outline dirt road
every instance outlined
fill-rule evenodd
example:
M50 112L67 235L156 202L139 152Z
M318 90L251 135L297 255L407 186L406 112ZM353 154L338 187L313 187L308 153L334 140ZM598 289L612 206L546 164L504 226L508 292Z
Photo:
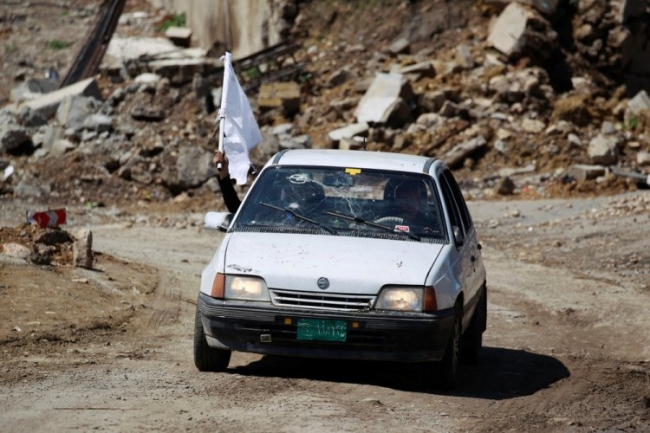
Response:
M608 431L650 431L650 194L640 191L630 195L588 200L469 202L480 235L488 273L489 317L482 365L462 369L459 389L451 394L420 388L416 371L409 365L306 360L235 353L227 373L198 373L192 361L192 331L200 271L221 239L220 234L200 229L201 214L178 213L168 216L164 224L154 223L146 211L125 214L114 210L73 213L68 229L91 227L97 256L96 269L38 267L5 257L0 260L0 408L0 431L268 431L299 432L362 431L538 431L565 432ZM13 211L20 207L15 203L4 208L0 224L17 225Z

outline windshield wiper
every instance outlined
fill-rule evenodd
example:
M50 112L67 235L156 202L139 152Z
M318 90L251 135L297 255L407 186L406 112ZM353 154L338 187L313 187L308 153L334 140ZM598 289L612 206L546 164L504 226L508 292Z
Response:
M357 222L373 227L379 228L392 233L402 233L408 236L417 241L421 241L420 237L412 233L405 231L400 230L396 230L390 227L370 221L368 221L362 218L355 216L338 213L338 212L327 211L323 213L329 215Z
M337 234L335 230L323 224L318 221L305 216L288 207L283 208L266 203L260 201L259 205L290 214L295 217L301 220L308 222L321 228L327 231L332 234Z

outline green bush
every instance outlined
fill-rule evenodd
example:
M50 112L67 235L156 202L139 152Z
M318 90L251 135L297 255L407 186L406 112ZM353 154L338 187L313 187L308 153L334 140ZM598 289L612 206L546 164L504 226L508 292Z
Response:
M184 12L180 14L176 14L169 18L164 20L160 26L158 31L164 32L171 27L186 27L186 15Z
M71 43L59 40L60 39L52 39L49 43L49 47L52 49L59 50L67 48L71 45Z

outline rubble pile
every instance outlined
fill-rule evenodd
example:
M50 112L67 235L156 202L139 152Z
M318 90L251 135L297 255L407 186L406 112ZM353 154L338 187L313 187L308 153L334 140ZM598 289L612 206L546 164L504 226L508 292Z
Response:
M643 1L589 0L522 1L490 0L460 2L391 1L384 5L362 6L349 2L332 2L329 16L324 16L320 2L302 2L290 38L302 46L295 56L306 65L306 79L286 85L270 82L248 93L265 139L251 154L257 168L280 149L314 147L378 150L419 154L444 159L455 171L468 197L480 198L504 195L544 196L579 193L607 193L645 186L650 168L650 97L642 88L650 89L650 70L634 53L648 41L649 6ZM22 73L8 105L0 111L0 196L60 201L95 202L111 200L178 201L219 191L210 157L217 144L213 132L221 85L213 74L219 63L204 50L189 47L186 37L170 59L140 55L121 60L107 59L99 76L56 91L55 78L33 79ZM115 39L129 47L128 37L156 35L153 24L164 11L147 11L122 19ZM370 29L350 21L362 15L353 8L372 7L373 16L387 20ZM270 103L273 87L283 89L276 105ZM439 8L446 8L452 18L441 24ZM408 25L416 18L419 26Z

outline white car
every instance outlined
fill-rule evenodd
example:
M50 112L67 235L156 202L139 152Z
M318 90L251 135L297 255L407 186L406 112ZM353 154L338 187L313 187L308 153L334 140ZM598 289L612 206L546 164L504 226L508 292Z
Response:
M486 274L475 228L460 190L450 170L439 160L413 155L360 151L326 150L291 150L278 153L263 168L235 215L215 212L206 214L206 227L219 228L227 234L202 274L196 313L193 360L200 371L225 371L233 351L303 357L372 360L421 363L428 383L448 389L454 387L458 362L478 363L486 323L487 301Z

